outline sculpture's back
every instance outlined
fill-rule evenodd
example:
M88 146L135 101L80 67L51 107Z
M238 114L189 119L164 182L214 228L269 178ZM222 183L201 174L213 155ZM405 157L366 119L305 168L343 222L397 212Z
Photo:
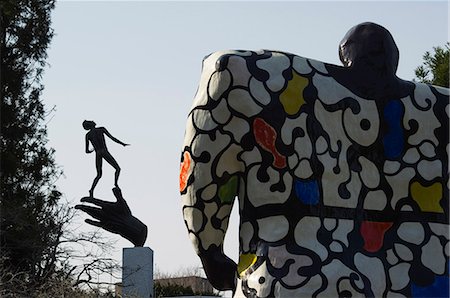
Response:
M380 50L365 56L348 48L340 53L351 62L344 68L281 52L265 51L233 51L214 53L205 59L200 84L187 125L180 178L184 217L193 243L214 286L223 290L234 285L234 269L238 276L235 295L253 297L350 296L441 296L448 296L449 215L448 186L448 89L403 81L395 77L396 64L379 62ZM222 246L233 201L236 194L239 198L240 218L240 258L237 267L223 255ZM372 24L362 24L368 26L347 37L346 41L380 29Z

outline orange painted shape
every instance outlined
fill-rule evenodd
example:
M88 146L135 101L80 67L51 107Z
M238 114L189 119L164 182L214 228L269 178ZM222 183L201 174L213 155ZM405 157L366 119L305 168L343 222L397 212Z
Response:
M180 170L180 175L179 179L180 187L180 192L184 191L187 186L187 182L189 177L189 172L191 165L191 157L189 153L190 152L185 151L183 154L183 162L181 163Z
M364 240L364 249L369 252L376 252L383 246L384 236L386 232L393 224L392 222L377 222L363 221L360 228L360 232Z

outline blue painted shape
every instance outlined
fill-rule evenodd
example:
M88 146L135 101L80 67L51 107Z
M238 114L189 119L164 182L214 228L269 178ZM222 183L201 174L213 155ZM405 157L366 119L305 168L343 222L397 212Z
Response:
M413 283L412 283L411 287L411 291L412 297L449 297L449 276L436 276L435 279L434 283L430 285L425 287L421 287Z
M388 125L388 132L384 135L383 140L384 152L386 159L394 159L399 157L402 152L404 148L404 136L402 124L402 120L404 112L404 108L402 104L399 100L393 100L388 103L385 107L383 113L384 119Z
M294 185L295 191L297 196L303 204L310 205L315 205L319 203L319 188L318 184L316 180L296 180Z

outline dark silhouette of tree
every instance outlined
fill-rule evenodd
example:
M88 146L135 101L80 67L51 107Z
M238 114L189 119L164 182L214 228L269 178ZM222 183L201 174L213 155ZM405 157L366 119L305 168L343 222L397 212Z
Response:
M450 44L449 42L443 47L433 47L434 53L426 52L423 57L423 64L415 69L415 74L419 82L445 87L449 88L449 62Z
M47 49L53 36L51 25L51 12L55 6L55 0L0 0L0 51L1 61L0 84L1 99L0 176L0 297L100 297L99 287L110 283L98 280L98 276L105 273L115 277L118 267L117 262L107 256L112 249L112 242L103 238L98 232L78 233L67 228L76 215L75 209L62 200L62 195L54 185L61 172L54 159L54 150L47 146L47 133L45 119L48 114L43 103L41 96L44 87L41 81L47 58Z
M46 113L41 97L43 87L41 80L47 56L46 52L54 32L50 27L50 15L54 5L54 0L2 0L0 4L1 16L0 22L1 34L1 153L1 228L0 232L1 254L1 266L0 271L14 274L18 283L25 281L28 289L21 289L32 292L34 286L43 284L49 279L56 278L58 271L56 253L59 241L63 233L63 226L68 215L68 210L62 210L58 203L62 195L53 184L60 175L60 171L54 161L53 150L47 147L47 133L44 121Z
M171 273L161 271L157 266L154 272L154 297L166 297L189 296L212 296L221 297L223 293L220 292L216 293L213 291L208 291L207 289L203 289L194 291L194 288L192 286L181 281L179 278L188 277L201 277L203 270L201 267L185 267L179 268L177 272Z
M180 285L175 284L161 285L160 283L156 282L154 288L154 296L157 297L168 297L185 296L189 295L190 296L194 296L194 292L191 287L188 287Z
M215 296L220 297L220 295L216 293L210 292L194 292L192 288L193 287L180 285L179 284L171 283L164 285L160 284L159 282L155 282L154 289L154 296L157 297L166 297L189 296Z

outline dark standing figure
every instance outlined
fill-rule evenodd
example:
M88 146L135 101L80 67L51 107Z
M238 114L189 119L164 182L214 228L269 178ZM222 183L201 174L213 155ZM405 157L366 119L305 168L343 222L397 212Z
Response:
M94 151L96 152L96 163L97 175L94 179L92 186L89 192L90 197L93 197L93 193L96 186L98 182L102 176L102 162L104 158L115 170L115 186L118 187L118 180L121 169L117 162L109 152L107 148L104 135L106 134L111 140L124 146L128 146L129 144L124 143L114 137L103 127L96 128L96 122L92 121L85 120L82 125L84 129L89 130L89 131L86 135L85 149L88 154ZM91 142L94 148L93 150L89 150L89 141Z

